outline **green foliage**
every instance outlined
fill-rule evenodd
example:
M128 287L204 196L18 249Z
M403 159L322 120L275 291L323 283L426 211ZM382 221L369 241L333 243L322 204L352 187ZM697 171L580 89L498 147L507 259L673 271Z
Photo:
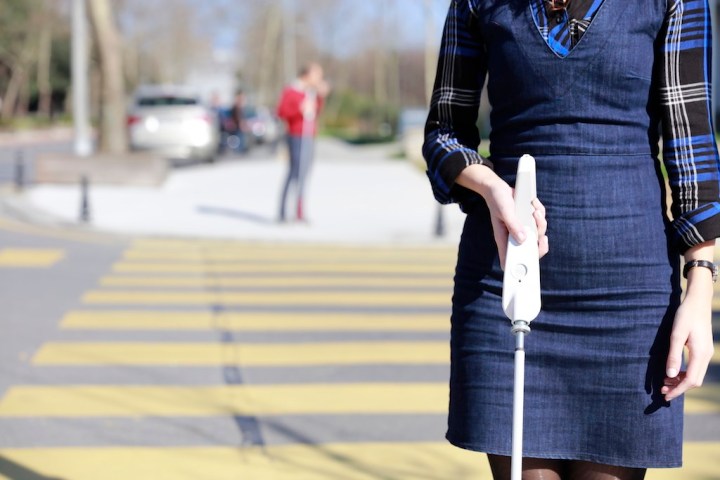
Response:
M72 118L67 114L63 114L52 118L48 118L40 116L30 115L22 117L15 117L4 120L0 119L0 131L5 130L13 131L24 130L30 130L47 127L52 127L65 125L68 126L72 124Z
M30 25L33 11L37 6L37 0L4 0L0 6L0 64L10 68L22 55L26 45L26 37L31 34L32 30Z
M340 138L351 143L358 144L379 143L393 141L398 118L398 109L394 106L378 104L372 97L349 90L333 92L328 100L323 121L324 125L323 133Z
M53 39L53 46L51 64L51 79L52 89L57 92L62 92L68 95L71 85L71 44L69 35L62 35Z
M13 71L20 67L24 73L23 82L23 98L27 99L30 112L36 108L38 100L37 66L39 51L38 30L50 26L52 34L52 52L50 58L50 84L52 92L53 111L62 111L64 100L70 89L70 45L69 20L54 2L46 2L39 0L1 0L0 5L0 98L6 93ZM30 120L30 124L36 121Z

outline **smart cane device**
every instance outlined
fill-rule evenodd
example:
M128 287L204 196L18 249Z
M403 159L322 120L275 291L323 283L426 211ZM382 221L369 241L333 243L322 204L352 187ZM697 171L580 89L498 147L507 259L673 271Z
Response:
M522 457L525 363L524 336L530 332L530 324L539 314L541 306L538 237L531 202L536 196L536 178L535 159L529 155L524 155L519 159L515 188L515 203L516 215L523 227L526 235L525 241L521 244L510 236L508 242L503 283L502 307L505 313L512 323L512 333L516 336L513 407L511 480L521 480L522 472Z

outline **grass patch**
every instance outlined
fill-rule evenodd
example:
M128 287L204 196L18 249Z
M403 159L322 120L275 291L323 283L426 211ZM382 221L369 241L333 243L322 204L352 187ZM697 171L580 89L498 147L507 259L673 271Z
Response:
M30 130L61 126L68 126L72 124L72 117L68 115L57 116L50 118L45 117L28 115L28 116L9 118L11 119L0 120L0 130L13 131Z

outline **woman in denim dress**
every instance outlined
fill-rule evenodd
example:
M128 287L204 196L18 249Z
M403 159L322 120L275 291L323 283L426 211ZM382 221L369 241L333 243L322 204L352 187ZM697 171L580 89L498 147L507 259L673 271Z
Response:
M711 317L714 242L720 234L719 163L710 110L710 16L707 1L663 0L453 0L447 17L424 148L433 192L440 203L459 203L467 217L459 249L452 310L450 402L448 440L459 447L487 453L495 479L509 478L510 462L514 339L501 307L502 267L508 234L522 241L524 236L515 216L512 189L518 158L527 153L537 158L537 198L533 203L538 227L543 308L527 341L524 458L524 479L643 479L647 468L678 467L682 461L683 393L701 385L713 353ZM490 158L483 158L476 152L480 141L476 125L481 92L486 79L491 112ZM689 280L683 298L679 280L684 272ZM668 211L664 165L672 200ZM682 364L683 348L688 348L688 364ZM659 145L662 131L662 161Z

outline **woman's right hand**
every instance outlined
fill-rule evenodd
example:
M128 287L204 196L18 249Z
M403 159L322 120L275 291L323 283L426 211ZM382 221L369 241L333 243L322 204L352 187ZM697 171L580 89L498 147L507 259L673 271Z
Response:
M463 170L456 180L457 184L475 191L484 198L490 212L494 238L497 246L501 268L504 268L508 238L509 234L521 244L526 238L522 225L515 215L515 203L513 195L513 189L491 169L484 165L470 165ZM545 208L538 199L533 199L534 217L538 233L538 242L539 254L541 258L550 250L547 236L547 222L545 216Z

